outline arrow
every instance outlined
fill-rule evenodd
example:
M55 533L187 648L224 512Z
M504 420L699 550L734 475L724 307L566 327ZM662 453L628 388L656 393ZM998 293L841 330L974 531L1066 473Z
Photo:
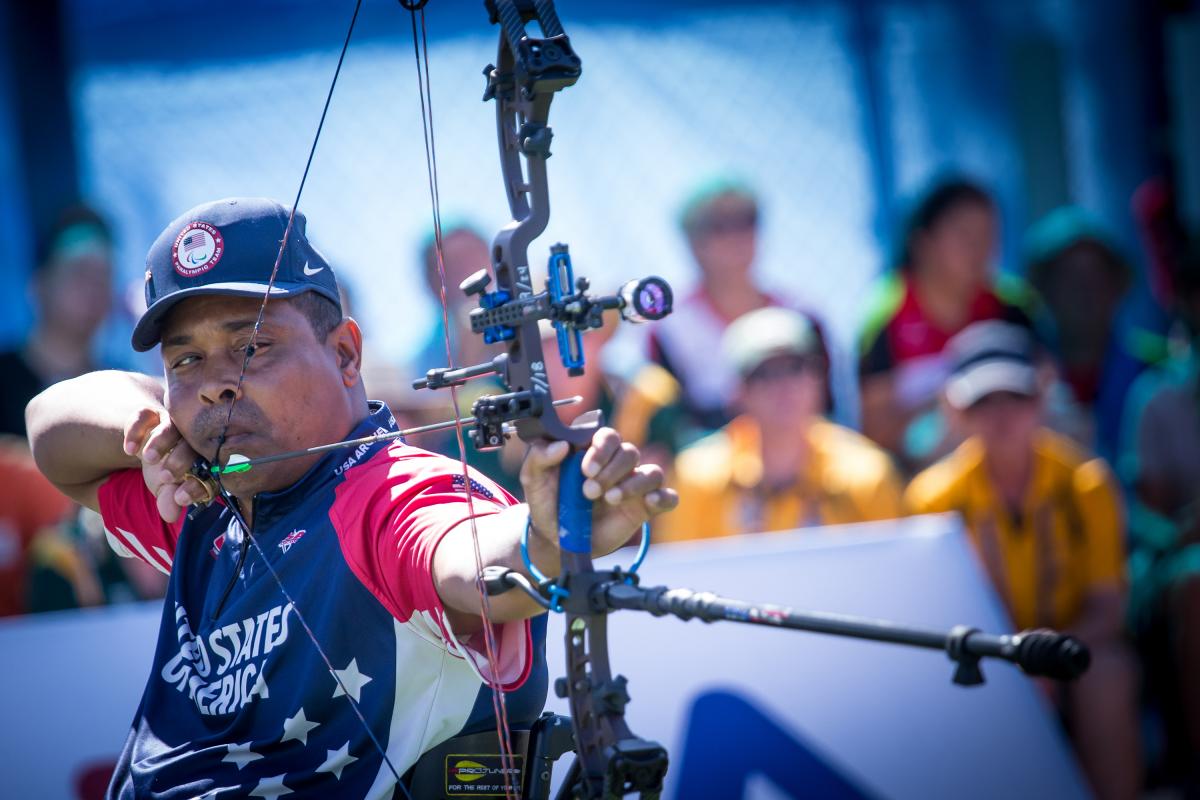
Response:
M476 421L474 417L464 417L457 420L443 421L383 434L378 434L316 446L310 448L251 459L241 454L231 454L224 466L214 465L208 469L213 474L227 475L247 472L255 466L324 452L336 449L391 440L407 436L435 432L452 428L458 425L473 426ZM553 401L553 405L557 407L582 403L582 397L577 395ZM514 429L512 425L505 424L505 433L511 433Z

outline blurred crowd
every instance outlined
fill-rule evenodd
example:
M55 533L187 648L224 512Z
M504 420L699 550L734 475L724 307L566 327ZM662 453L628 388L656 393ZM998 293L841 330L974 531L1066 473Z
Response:
M696 282L668 318L648 328L639 359L605 358L608 329L584 337L590 370L573 378L559 367L551 377L558 394L583 397L563 418L597 407L621 434L668 470L682 504L653 531L658 541L696 539L889 519L909 514L955 512L961 516L984 575L1019 629L1051 627L1076 634L1092 649L1092 668L1075 684L1040 686L1065 728L1098 797L1134 797L1146 786L1181 786L1185 796L1200 796L1200 336L1200 253L1180 226L1166 184L1150 180L1130 200L1130 222L1142 235L1135 253L1079 207L1058 208L1026 230L1019 272L997 271L1000 213L987 187L961 176L939 180L913 203L893 254L863 306L855 356L831 340L820 311L768 292L755 281L761 207L753 188L733 180L708 181L683 203L678 225L694 261ZM93 338L112 308L113 234L99 213L72 207L44 238L30 286L38 321L25 342L0 359L0 616L162 596L166 578L133 559L115 559L96 515L74 508L41 478L24 447L24 404L50 383L109 365L94 362ZM490 261L488 241L467 222L446 224L440 262L432 238L413 247L439 315L410 364L389 364L369 349L364 374L370 395L386 400L408 424L424 424L448 416L406 388L413 377L447 363L447 338L457 366L482 362L494 355L467 327L467 298L453 287ZM467 451L468 460L518 492L519 441L496 452ZM836 398L829 375L840 357L857 359L858 397ZM460 443L452 430L412 442L457 457ZM497 388L484 378L468 385L460 405Z

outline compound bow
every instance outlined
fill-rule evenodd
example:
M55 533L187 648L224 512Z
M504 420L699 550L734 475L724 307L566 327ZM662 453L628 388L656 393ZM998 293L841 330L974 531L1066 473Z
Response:
M482 565L475 530L478 583L488 661L495 676L495 648L487 596L519 588L549 610L565 613L566 676L555 681L556 692L569 701L576 757L560 796L613 799L635 791L645 798L658 797L668 765L664 747L634 735L624 720L627 679L611 672L606 635L607 614L616 609L640 610L659 615L760 624L944 650L957 665L954 681L964 685L981 684L980 657L998 657L1018 664L1029 674L1069 679L1087 669L1088 652L1077 640L1049 631L1029 631L1009 636L990 636L963 625L947 633L905 628L884 622L747 603L683 589L639 587L637 572L649 541L646 530L633 568L595 569L591 541L592 504L583 494L582 456L600 423L594 417L568 425L558 415L547 373L539 322L547 319L555 328L561 362L571 375L585 370L581 333L601 326L604 310L615 310L628 321L656 320L669 313L673 296L665 281L652 277L631 281L612 296L593 296L585 279L574 277L567 245L552 246L545 289L536 292L527 250L550 219L546 167L552 136L547 117L555 93L576 83L582 68L550 0L484 0L492 22L501 28L497 64L487 66L484 101L495 101L501 168L512 219L494 238L491 267L475 274L459 288L480 301L470 315L471 331L505 350L485 364L431 369L413 388L450 390L464 474L464 490L470 500L463 427L471 424L471 440L480 450L501 446L511 430L525 441L565 440L573 449L561 469L559 505L561 576L549 580L526 558L527 574ZM441 290L447 357L451 362L435 149L433 139L424 12L427 0L398 0L411 16ZM468 417L459 412L456 389L469 379L497 375L505 391L477 399ZM276 263L278 269L321 130L362 2L358 0ZM503 692L494 686L494 708L508 796L522 791L507 782L513 771ZM249 469L252 463L234 454L221 466L219 446L213 465L198 465L199 476L213 481L237 515L236 503L221 484L221 475ZM400 774L350 696L345 693L404 793L408 794ZM257 324L238 379L239 389L254 351ZM297 609L300 622L322 657L329 661ZM311 450L256 459L256 463L315 452ZM530 36L527 25L536 21L542 36ZM268 289L259 312L260 322L270 293ZM319 449L350 445L342 441Z

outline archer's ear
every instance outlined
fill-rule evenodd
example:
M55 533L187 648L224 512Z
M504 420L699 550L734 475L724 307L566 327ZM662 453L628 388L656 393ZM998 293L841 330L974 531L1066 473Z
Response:
M361 381L362 350L363 344L361 329L352 317L346 316L334 330L330 332L327 344L332 347L337 359L337 363L345 385L350 386Z

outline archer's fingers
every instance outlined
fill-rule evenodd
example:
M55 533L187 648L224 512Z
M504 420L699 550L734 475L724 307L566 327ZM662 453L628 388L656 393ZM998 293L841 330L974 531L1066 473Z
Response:
M139 456L147 438L160 422L160 413L158 409L148 408L142 408L137 411L125 425L123 441L123 449L126 454L132 456Z
M617 449L594 477L587 478L583 485L583 493L588 499L596 500L631 474L638 465L640 454L636 446L629 443L621 443Z
M541 474L556 469L566 457L569 451L569 446L566 442L560 441L549 442L539 441L530 445L521 469L521 475L522 481L535 478Z
M173 500L176 505L182 507L207 503L211 501L215 495L215 490L195 476L189 473L178 485L173 494Z
M170 419L164 414L162 419L146 438L140 457L144 463L153 465L162 462L181 441L181 435Z
M177 480L182 481L187 478L198 457L196 451L184 440L180 438L174 447L161 463L161 467L171 474Z
M617 505L628 500L640 500L650 493L661 489L665 481L665 477L661 469L655 465L643 465L638 467L622 480L604 493L604 500L611 505Z
M644 498L644 504L646 509L652 516L670 511L677 507L679 502L679 496L675 489L667 488L663 488L648 493Z
M593 478L600 474L603 468L618 451L622 443L620 435L613 428L601 427L594 434L592 440L581 461L581 468L586 478Z
M177 520L185 508L175 501L175 493L180 484L169 482L165 482L159 486L156 492L156 504L159 515L166 523L172 523Z

